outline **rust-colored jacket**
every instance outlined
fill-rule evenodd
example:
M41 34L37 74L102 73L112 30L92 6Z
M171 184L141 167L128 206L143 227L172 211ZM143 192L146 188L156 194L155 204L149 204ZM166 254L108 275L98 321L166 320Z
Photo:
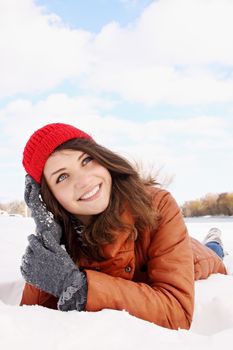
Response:
M86 311L98 311L106 308L118 310L126 310L131 314L145 320L153 322L161 326L174 329L183 328L187 329L191 326L194 304L194 279L206 278L212 273L227 273L220 258L212 251L197 241L189 238L179 207L169 192L156 188L152 188L154 200L153 200L155 211L159 211L161 218L158 229L151 231L147 228L136 241L132 240L129 232L120 233L116 242L106 245L104 249L105 261L101 262L89 261L81 257L76 263L85 270L88 283L88 289ZM23 293L21 304L32 305L36 304L56 309L58 299L26 283ZM126 222L133 223L131 215L125 213L123 217Z

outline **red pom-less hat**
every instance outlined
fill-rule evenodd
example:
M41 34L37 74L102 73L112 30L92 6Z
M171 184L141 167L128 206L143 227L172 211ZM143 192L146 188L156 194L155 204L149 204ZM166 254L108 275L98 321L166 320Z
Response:
M92 140L92 137L81 130L73 126L67 124L59 123L48 124L34 132L26 144L23 154L23 165L27 173L33 177L36 182L40 183L43 170L45 164L48 158L51 154L58 146L67 141L76 138L83 138Z

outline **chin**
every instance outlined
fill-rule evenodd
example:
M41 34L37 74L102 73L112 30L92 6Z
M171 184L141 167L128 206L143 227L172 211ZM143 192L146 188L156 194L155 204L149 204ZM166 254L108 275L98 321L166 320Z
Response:
M92 214L94 215L97 215L102 213L107 209L108 205L109 204L105 205L104 205L99 208L95 211L96 212Z

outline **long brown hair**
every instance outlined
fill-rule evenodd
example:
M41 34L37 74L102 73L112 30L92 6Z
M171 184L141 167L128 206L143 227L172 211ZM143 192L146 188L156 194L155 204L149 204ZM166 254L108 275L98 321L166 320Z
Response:
M104 259L102 252L101 245L113 242L116 238L116 233L126 229L130 229L135 240L146 227L155 227L158 220L158 215L152 207L152 199L147 186L157 185L156 181L151 176L146 179L142 179L139 174L127 160L106 148L98 144L91 140L77 138L68 141L56 148L55 152L60 150L69 149L82 151L86 153L110 172L112 179L112 188L109 205L104 212L93 216L91 222L84 228L82 239L83 245L86 249L80 247L77 241L77 236L72 223L71 216L58 202L53 195L48 186L44 176L42 176L41 187L41 193L48 210L52 212L55 218L61 225L63 229L63 242L74 261L78 258L81 249L86 256L100 261ZM121 215L126 207L130 210L135 222L132 227L122 222Z

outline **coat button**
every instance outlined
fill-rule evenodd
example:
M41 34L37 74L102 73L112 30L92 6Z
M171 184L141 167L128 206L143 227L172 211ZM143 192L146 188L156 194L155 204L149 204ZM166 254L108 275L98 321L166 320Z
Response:
M126 266L125 268L125 272L130 273L132 270L131 266Z

